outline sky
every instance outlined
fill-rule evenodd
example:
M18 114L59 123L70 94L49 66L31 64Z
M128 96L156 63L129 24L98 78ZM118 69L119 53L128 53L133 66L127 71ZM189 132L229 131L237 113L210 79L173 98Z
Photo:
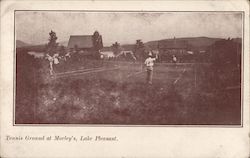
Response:
M225 38L229 37L234 38L242 36L242 14L238 12L66 12L44 11L15 11L15 17L16 39L31 44L43 44L48 42L49 32L52 30L56 32L58 38L58 42L62 42L67 43L69 39L70 35L91 35L97 30L102 36L104 45L108 46L117 41L122 44L133 44L137 39L141 39L143 42L177 37L197 37L204 36L208 37Z

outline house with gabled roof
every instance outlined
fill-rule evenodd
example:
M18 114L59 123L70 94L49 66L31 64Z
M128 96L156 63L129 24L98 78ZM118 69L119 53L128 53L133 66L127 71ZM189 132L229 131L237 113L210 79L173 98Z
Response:
M71 35L69 39L68 46L67 45L68 50L73 50L81 53L82 52L87 53L98 52L103 46L102 40L102 36L96 31L93 35Z
M92 35L71 35L69 39L68 46L69 49L73 49L78 48L80 50L85 50L92 49L94 46L93 39Z

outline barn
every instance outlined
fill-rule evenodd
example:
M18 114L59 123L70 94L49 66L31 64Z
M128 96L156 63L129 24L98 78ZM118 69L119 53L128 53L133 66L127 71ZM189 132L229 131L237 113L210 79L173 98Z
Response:
M92 35L71 35L69 39L68 46L69 49L76 49L76 48L80 50L90 50L94 48L93 38Z
M76 52L82 54L90 55L91 54L97 54L101 48L103 48L102 36L96 31L93 35L71 35L69 39L67 48L72 52Z

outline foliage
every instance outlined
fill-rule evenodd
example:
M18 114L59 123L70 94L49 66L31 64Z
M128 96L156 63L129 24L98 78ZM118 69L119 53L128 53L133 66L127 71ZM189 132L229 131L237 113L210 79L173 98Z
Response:
M95 31L93 35L94 45L95 50L97 51L101 49L102 47L103 49L102 37L99 33L98 31Z
M60 46L59 50L60 54L58 55L63 56L66 54L66 49L63 45L61 46Z
M46 52L51 56L52 56L57 53L58 43L56 42L57 38L57 37L55 32L51 30L51 32L49 34L50 38L49 36L49 41L47 45L46 46Z
M120 43L116 42L113 44L112 45L112 49L115 55L118 55L120 53L121 49Z
M226 66L232 67L231 66L235 67L240 64L241 59L240 55L241 57L240 51L241 53L240 47L241 49L241 44L236 42L229 38L230 39L225 39L218 41L217 41L210 47L211 61L214 65L216 67L220 69L224 69L222 68Z
M140 61L144 61L147 56L147 51L144 44L141 40L136 40L135 50L135 54L136 58Z
M211 46L209 50L211 63L212 63L211 76L212 80L210 81L213 82L213 86L217 87L217 89L224 89L231 86L239 86L241 82L241 71L240 67L241 63L241 53L240 55L241 49L241 43L236 42L233 40L229 38L230 39L224 39L216 42Z

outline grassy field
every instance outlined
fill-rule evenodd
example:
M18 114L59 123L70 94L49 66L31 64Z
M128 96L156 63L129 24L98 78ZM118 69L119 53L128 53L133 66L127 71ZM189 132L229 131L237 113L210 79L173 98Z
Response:
M213 86L215 81L211 78L210 71L210 66L207 64L183 64L177 65L156 63L154 70L153 85L146 84L146 73L144 68L142 68L140 63L120 62L88 61L90 60L59 65L56 69L57 74L67 72L78 70L79 71L66 74L50 76L48 74L48 63L41 62L39 68L33 68L31 65L38 63L25 61L24 57L19 57L17 65L17 72L15 118L17 124L21 123L68 124L109 124L132 125L218 125L222 124L227 125L239 125L241 120L240 89L226 90L219 90ZM98 68L96 71L92 68Z

